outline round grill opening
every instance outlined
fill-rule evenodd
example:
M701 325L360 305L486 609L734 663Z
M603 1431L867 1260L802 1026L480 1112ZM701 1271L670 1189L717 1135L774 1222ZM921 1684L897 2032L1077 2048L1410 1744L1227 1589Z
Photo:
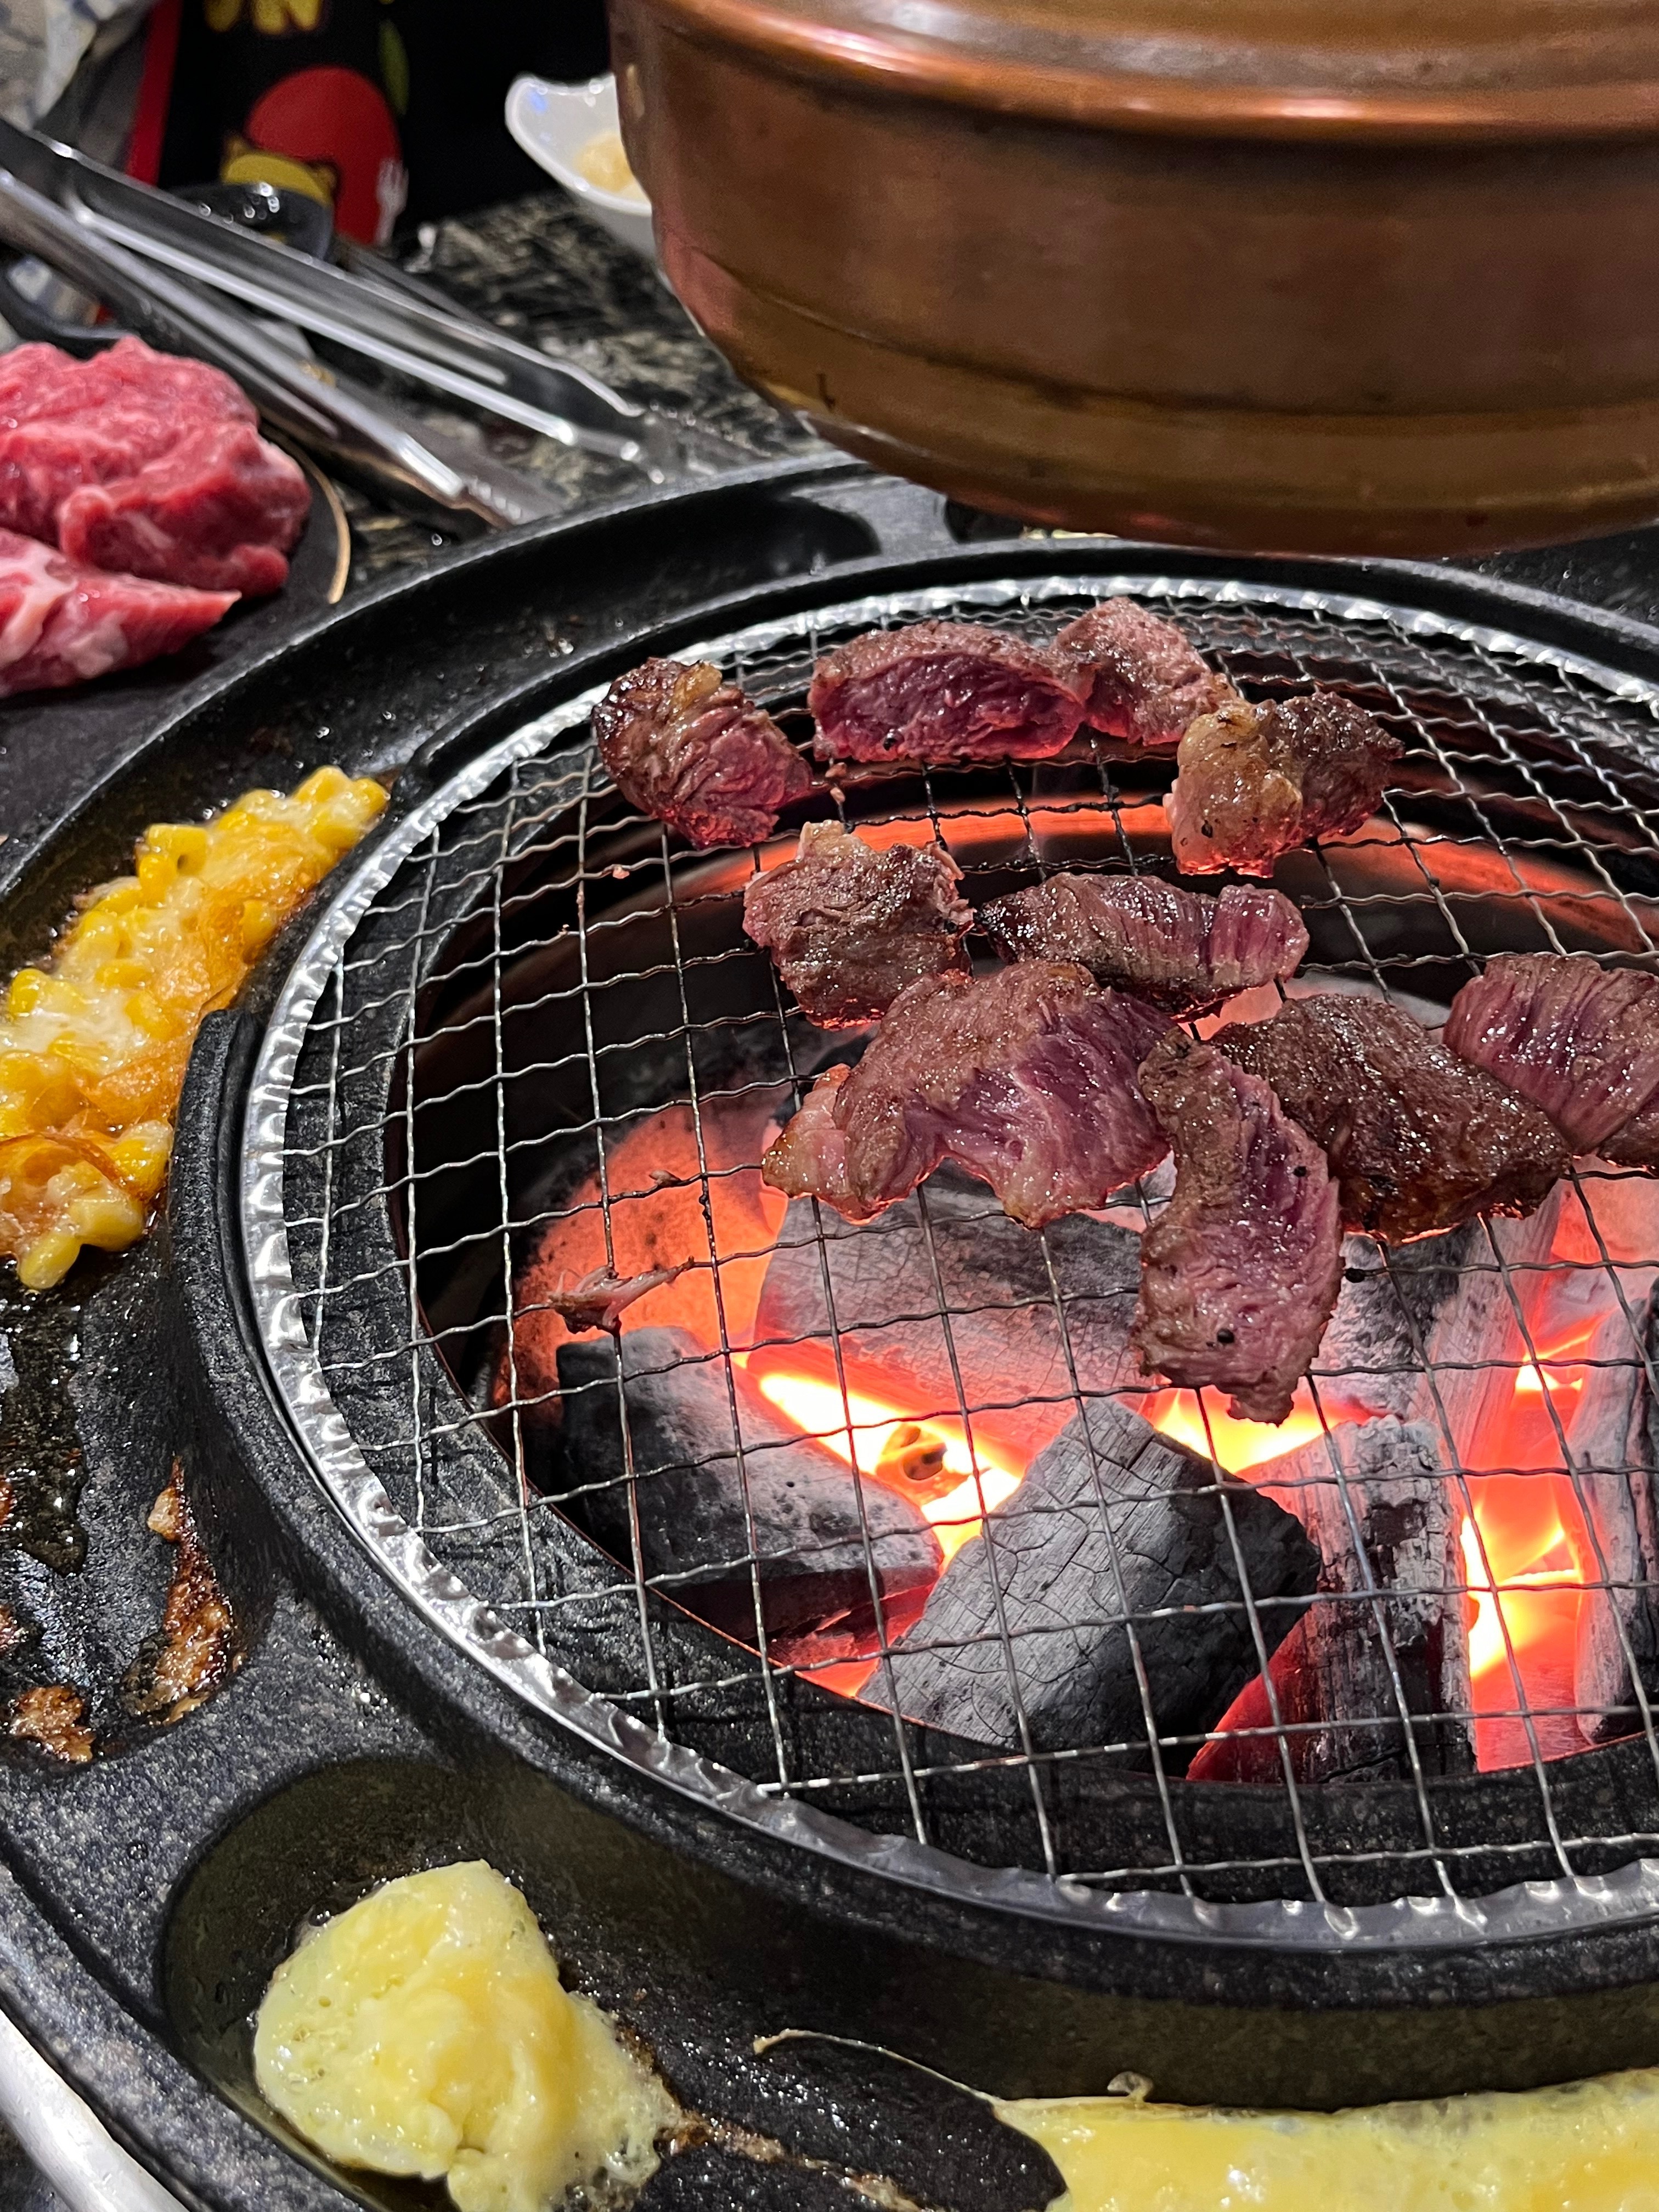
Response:
M1058 1910L1101 1894L1261 1911L1456 1899L1627 1867L1653 1844L1655 1280L1659 1274L1659 1182L1584 1162L1539 1213L1390 1249L1352 1239L1342 1306L1287 1424L1270 1431L1141 1376L1127 1348L1138 1231L1167 1187L1157 1175L1099 1217L1014 1231L986 1189L946 1170L864 1230L762 1183L759 1155L814 1075L860 1043L807 1024L740 927L744 884L788 850L696 855L628 811L595 765L581 698L516 736L442 790L337 897L285 994L250 1109L249 1242L274 1367L328 1482L393 1576L482 1661L570 1720L573 1683L641 1723L682 1782L764 1814L806 1807L971 1863L1038 1877ZM982 618L1038 638L1119 589L1172 615L1251 697L1333 684L1383 720L1407 746L1382 813L1353 838L1288 856L1275 877L1310 931L1301 988L1386 996L1431 1024L1489 954L1553 950L1650 963L1659 908L1655 687L1436 617L1255 586L1101 576L902 592L698 646L788 723L820 651L879 622ZM1104 741L1014 769L853 774L837 803L865 836L943 844L975 905L1064 867L1171 872L1161 799L1173 771ZM1146 1474L1106 1479L1089 1409L1107 1403L1237 1480L1164 1521ZM914 1650L934 1579L958 1555L989 1563L978 1627L945 1637L946 1680L917 1722L895 1657ZM1265 1493L1317 1538L1319 1586L1287 1589L1255 1546L1247 1500ZM1083 1432L1092 1480L1058 1510L1021 1515L1027 1477ZM1129 1686L1106 1727L1079 1725L1067 1685L1103 1653ZM611 1333L570 1326L573 1291L653 1277ZM1071 1555L1094 1544L1085 1606ZM925 1538L890 1535L891 1498Z

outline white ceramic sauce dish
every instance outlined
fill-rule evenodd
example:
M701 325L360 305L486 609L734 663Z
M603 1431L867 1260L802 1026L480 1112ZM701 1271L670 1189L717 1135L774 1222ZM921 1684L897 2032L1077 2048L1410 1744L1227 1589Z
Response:
M510 88L505 112L507 128L518 144L609 232L643 257L656 259L650 205L641 192L617 192L592 181L580 164L585 149L619 131L615 79L608 74L584 83L562 84L528 76L519 77Z

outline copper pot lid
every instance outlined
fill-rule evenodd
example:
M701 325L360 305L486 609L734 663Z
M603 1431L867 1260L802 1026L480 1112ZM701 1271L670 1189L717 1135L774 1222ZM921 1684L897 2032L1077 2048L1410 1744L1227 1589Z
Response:
M1153 132L1393 143L1481 142L1644 135L1659 129L1659 11L1642 0L661 0L662 11L689 32L733 41L795 69L1003 113L1082 125Z

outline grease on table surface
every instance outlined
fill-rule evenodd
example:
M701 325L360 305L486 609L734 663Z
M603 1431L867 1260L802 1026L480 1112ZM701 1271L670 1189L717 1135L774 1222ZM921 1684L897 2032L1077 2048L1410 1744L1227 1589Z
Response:
M1179 2107L1122 2096L995 2102L999 2118L1033 2137L1052 2157L1068 2185L1051 2212L1655 2212L1659 2206L1659 2069L1644 2069L1522 2093L1493 2093L1325 2112L1258 2112Z
M392 1881L320 1927L277 1969L258 2012L253 2051L261 2094L311 2143L342 2165L445 2181L459 2212L542 2212L571 2188L599 2182L632 2187L655 2171L655 2138L680 2117L672 2098L591 1999L565 1990L544 1934L520 1893L487 1863L471 1861Z

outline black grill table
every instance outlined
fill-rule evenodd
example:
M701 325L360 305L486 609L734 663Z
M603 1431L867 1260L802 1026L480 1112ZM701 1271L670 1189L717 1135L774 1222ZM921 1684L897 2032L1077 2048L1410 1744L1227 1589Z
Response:
M514 335L553 345L629 397L716 431L732 442L732 466L816 449L818 442L738 383L645 264L574 210L563 193L550 191L428 228L402 256L415 271ZM24 845L123 757L190 686L280 640L295 617L281 597L246 611L182 657L99 685L85 695L38 695L0 704L0 875L9 845ZM488 426L405 394L421 413L568 493L573 511L644 488L637 472L501 423ZM375 493L348 483L335 486L349 523L351 558L345 596L431 562L474 534L398 512ZM64 2201L28 2160L14 2134L0 2124L0 2212L57 2212ZM93 2191L71 2202L67 2212L104 2212L96 2192L120 2179L118 2164L88 2175L83 2164L65 2168L65 2185ZM6 2053L0 2050L0 2113L5 2110Z
M673 486L647 488L633 472L498 425L487 434L493 450L568 494L572 520L595 517L592 558L580 574L562 571L564 597L549 596L542 634L527 641L520 628L489 629L488 581L459 594L465 613L454 631L427 641L437 672L401 690L383 639L374 651L372 699L349 652L337 669L338 729L348 732L359 759L379 745L388 769L407 761L413 728L423 742L417 763L435 790L449 770L448 735L457 720L490 713L489 702L508 694L500 727L510 732L514 690L529 697L559 657L599 648L606 636L673 617L677 606L772 590L779 612L764 637L736 612L705 634L738 643L769 681L797 683L816 635L807 617L791 614L790 593L827 568L884 560L900 575L906 567L968 562L976 548L1006 546L1028 565L1040 551L1055 576L1067 573L1068 542L952 507L936 495L873 475L842 461L740 385L697 334L647 268L576 214L561 195L548 193L445 225L423 236L408 257L411 269L517 335L550 343L632 397L720 433L732 447L726 504L704 536L667 542L653 558L653 532L672 531ZM39 918L55 895L58 912L86 884L121 864L131 828L100 824L103 794L116 794L115 816L144 800L155 815L171 804L186 816L202 810L200 776L219 740L236 762L236 787L256 780L289 785L302 766L327 757L331 732L327 708L315 705L312 727L296 733L280 647L315 611L286 609L279 599L229 623L182 659L64 697L25 699L0 707L0 892L27 880L29 907L0 906L0 954L8 967L39 951ZM167 1990L118 1974L70 2003L56 2029L66 2067L89 2049L106 2053L111 2081L106 2109L151 2166L175 2172L192 2166L191 2128L214 2138L201 2157L200 2202L216 2205L273 2201L282 2170L249 2152L241 2135L214 2116L230 2108L209 2095L189 2112L163 2088L161 2069L148 2087L114 2016L123 2004L150 2029L158 2027L165 2002L173 2010L167 2039L232 2102L247 2094L222 2026L215 2027L206 1997L200 2022L183 2031L178 1999L184 1968L173 1960ZM672 2161L647 2192L647 2204L702 2212L729 2204L795 2206L847 2201L834 2172L867 2170L873 2157L861 2115L867 2085L838 2075L833 2055L819 2061L813 2098L777 2089L757 2065L747 2117L755 2131L788 2140L792 2160L778 2167L754 2164L732 2143L713 2142ZM1500 556L1479 563L1475 574L1612 614L1630 624L1659 623L1659 528L1578 546ZM921 2131L933 2146L932 2167L907 2177L916 2193L960 2212L996 2212L1042 2201L1043 2174L1014 2139L963 2098L940 2120L933 2111ZM283 1687L298 1701L346 1697L360 1707L366 1757L413 1759L426 1750L395 1710L378 1674L296 1620L290 1600L277 1598L270 1633ZM459 537L399 514L349 485L340 488L352 532L352 562L343 606L384 605L382 631L396 626L399 580L453 559L464 569L470 556ZM51 1856L0 1856L0 1881L52 1899L57 1936L88 1957L119 1953L128 1934L118 1903L88 1904L77 1923L72 1881L58 1895ZM158 1825L211 1825L216 1790L210 1708L198 1758L180 1730L179 1786L192 1794L156 1811ZM269 725L216 731L210 703L229 676L270 663L273 674ZM68 1792L53 1793L55 1777L31 1775L18 1786L40 1802L41 1835L54 1820L55 1849L65 1859L100 1848L96 1826L78 1818ZM0 1462L45 1451L60 1432L61 1415L25 1382L21 1413L12 1399ZM362 1814L366 1834L383 1838L406 1819L428 1822L433 1837L448 1837L471 1818L436 1795L410 1813L366 1790ZM93 1346L131 1406L137 1455L149 1448L142 1408L144 1389L131 1354L112 1340ZM38 2185L0 2134L0 2205L47 2212ZM131 1270L131 1332L167 1327L169 1310L145 1264ZM234 1892L208 1885L194 1900L203 1945L235 1905ZM198 730L177 763L134 769L163 727ZM479 822L507 851L521 790L517 781L494 814L479 800ZM90 1660L115 1633L90 1601L73 1624ZM55 893L27 865L50 830L64 852ZM0 1917L0 1995L30 1970ZM896 2066L882 2079L882 2110L902 2117L913 2092ZM254 1041L226 1027L200 1060L252 1053ZM304 1046L314 1073L319 1034L327 1042L330 1002L321 995ZM319 1302L331 1287L326 1262L295 1239ZM345 1402L355 1346L335 1345L330 1372ZM883 619L923 610L923 601L893 587L890 576ZM407 1651L389 1646L382 1652L386 1682L412 1680ZM697 2030L692 2021L678 2057L681 2080L696 2082ZM1659 652L1659 636L1632 628L1616 635L1632 656ZM91 2212L94 2203L113 2202L107 2177L70 2201L70 2212ZM115 1447L94 1421L87 1447L89 1468ZM0 1331L20 1327L16 1293L0 1298ZM595 849L633 866L637 853L625 839ZM155 2182L137 2176L131 2212L142 2199L155 2212ZM327 1221L342 1198L328 1188L309 1218ZM489 1819L481 1813L471 1832L481 1853L490 1849ZM1211 611L1223 649L1236 635L1226 611ZM480 436L477 425L430 410L445 428ZM94 1261L86 1267L89 1300L109 1273ZM416 2200L374 2188L369 2201L394 2207ZM1124 548L1125 565L1151 573L1143 549ZM534 1843L515 1832L502 1847L534 1857ZM198 1115L207 1112L205 1080L192 1077ZM89 1481L83 1515L106 1511ZM318 1158L334 1158L332 1127L323 1133ZM310 2187L284 2201L314 2205L320 2193ZM1271 600L1273 564L1254 564ZM1376 589L1363 569L1354 569L1356 594ZM503 1744L517 1741L511 1716L498 1724ZM434 860L445 833L435 820L428 832ZM298 1834L281 1844L290 1859L304 1853ZM1534 605L1540 625L1559 619L1540 599ZM153 2125L141 2127L131 2116L144 2110L153 2099ZM677 944L665 971L685 978ZM687 1814L684 1842L691 1838L702 1815ZM93 1527L94 1548L112 1540L110 1529ZM655 1838L677 1849L672 1822ZM226 1526L239 1529L234 1502L225 1505ZM1092 567L1103 567L1101 541L1093 541ZM463 1575L469 1565L463 1540L455 1560ZM145 1868L135 1863L135 1892L143 1888ZM372 1025L375 1009L369 992L364 1018ZM5 2087L3 2045L0 2047L0 2094ZM856 604L859 592L850 584L842 599ZM371 1368L374 1346L365 1345L362 1356ZM933 2000L942 2015L950 2006L943 1994ZM523 787L533 800L538 789L531 777ZM1285 635L1301 618L1284 616ZM698 1893L687 1888L688 1912Z

